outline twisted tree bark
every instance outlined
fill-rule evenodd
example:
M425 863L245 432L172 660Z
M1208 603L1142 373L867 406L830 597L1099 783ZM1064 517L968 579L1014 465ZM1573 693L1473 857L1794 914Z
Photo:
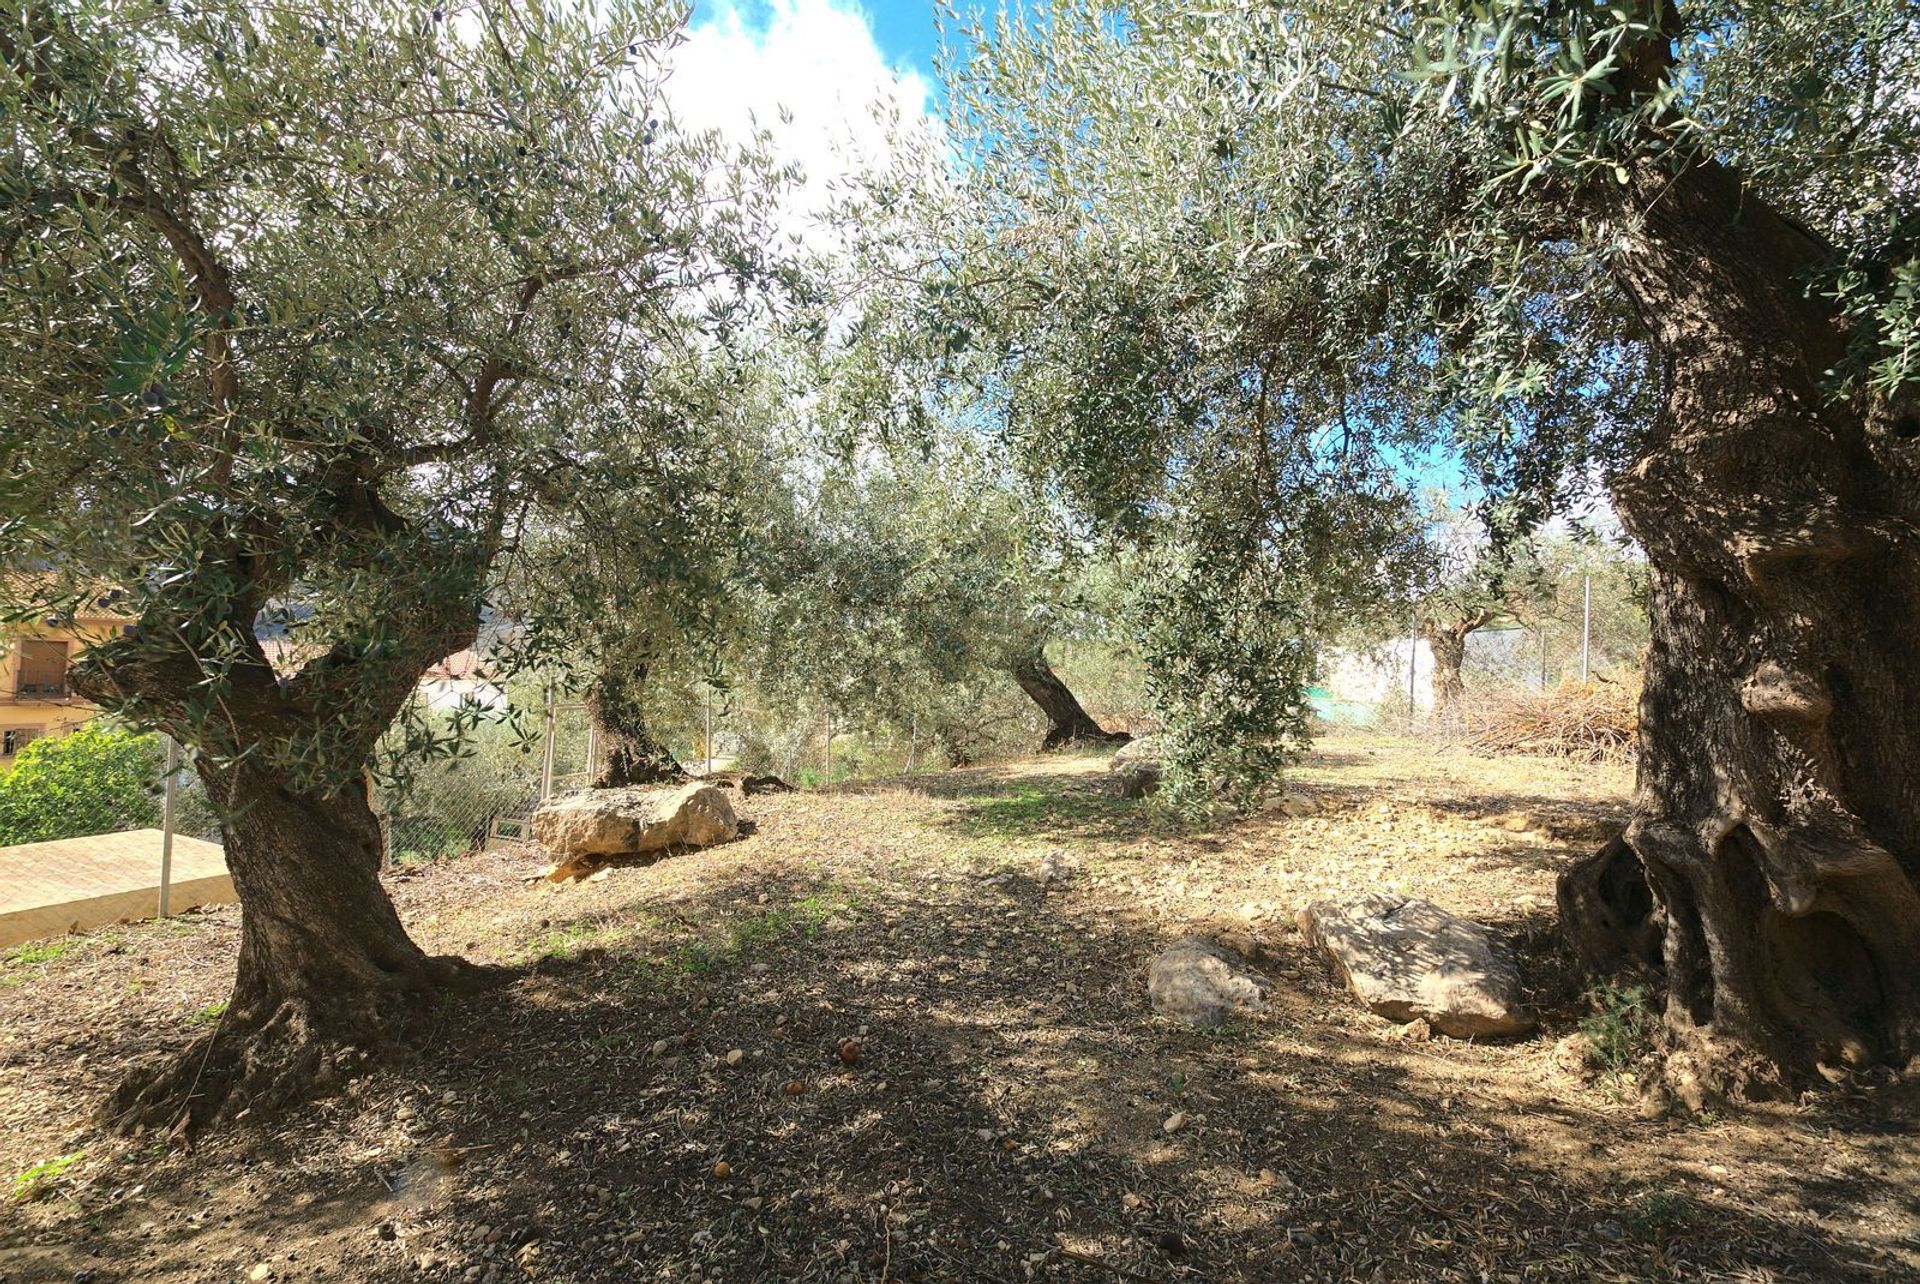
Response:
M609 670L587 691L586 708L596 728L604 757L591 783L597 788L685 781L686 773L673 757L670 749L650 732L645 715L646 664L639 664L623 671Z
M1448 719L1458 714L1465 697L1463 672L1467 638L1495 618L1492 611L1480 611L1467 615L1421 621L1418 635L1429 644L1434 666L1433 680L1434 716Z
M428 956L407 934L378 877L382 861L381 830L362 787L332 793L299 788L284 775L246 764L220 766L199 762L200 778L227 814L222 834L228 867L243 907L241 941L234 989L217 1028L177 1058L134 1071L104 1106L107 1120L118 1127L203 1123L240 1108L270 1110L336 1085L360 1066L368 1054L411 1038L449 990L480 979L479 972L457 958Z
M1040 646L1036 645L1020 652L1010 668L1015 680L1047 717L1048 728L1042 743L1042 752L1051 751L1076 742L1097 743L1123 743L1131 738L1127 733L1106 731L1086 712L1072 692L1050 667Z
M1617 509L1652 563L1652 620L1632 821L1620 842L1561 879L1560 905L1578 949L1596 965L1632 955L1656 936L1668 988L1669 1076L1690 1095L1783 1093L1825 1068L1905 1064L1920 1054L1920 630L1920 451L1909 406L1871 414L1824 396L1822 377L1840 358L1845 340L1836 318L1808 291L1807 270L1828 258L1827 247L1743 188L1737 174L1707 160L1680 170L1644 164L1609 213L1641 232L1615 271L1662 359L1665 395L1650 439L1635 465L1613 486Z
M385 847L363 774L302 777L289 763L299 759L363 765L431 662L473 641L478 608L455 594L398 625L386 649L338 646L285 680L276 676L252 634L253 605L242 598L219 626L243 640L246 653L226 670L216 717L204 709L202 664L188 638L208 621L143 620L133 634L93 647L73 670L75 687L97 702L145 718L203 749L195 767L220 813L225 856L241 906L241 943L233 992L217 1027L178 1056L133 1068L102 1108L106 1123L122 1129L204 1123L244 1110L269 1110L335 1085L373 1054L409 1042L449 994L484 983L491 974L453 957L428 957L408 936L379 878Z

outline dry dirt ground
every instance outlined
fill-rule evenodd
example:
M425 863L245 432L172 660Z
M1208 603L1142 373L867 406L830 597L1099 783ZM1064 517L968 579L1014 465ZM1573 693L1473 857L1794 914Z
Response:
M417 1057L359 1079L344 1096L177 1144L104 1136L88 1119L108 1084L133 1057L183 1046L218 1020L238 931L231 908L52 943L0 968L0 1194L0 1278L20 1281L338 1281L1741 1280L1920 1279L1920 1105L1914 1083L1856 1084L1796 1105L1702 1120L1647 1119L1622 1083L1576 1080L1551 1052L1586 1012L1552 945L1552 875L1621 819L1627 771L1535 760L1483 760L1406 741L1328 741L1298 775L1324 809L1185 832L1104 791L1101 760L1064 758L743 802L759 830L744 841L572 887L527 882L538 857L494 852L394 879L394 898L425 944L514 968L511 985L449 1009ZM1539 1038L1503 1045L1413 1040L1358 1008L1327 979L1288 924L1303 902L1387 885L1488 921L1521 955L1546 1021ZM1156 1021L1145 1002L1145 966L1168 941L1203 925L1260 936L1276 998L1268 1014L1210 1035ZM1063 881L1037 876L1053 852L1074 870Z

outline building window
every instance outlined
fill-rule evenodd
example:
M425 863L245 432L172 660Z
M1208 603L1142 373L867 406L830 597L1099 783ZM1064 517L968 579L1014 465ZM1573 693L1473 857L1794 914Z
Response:
M11 757L16 755L29 743L41 735L40 728L9 728L0 732L0 756Z
M16 695L61 698L67 694L67 668L69 645L64 641L24 640L20 643Z

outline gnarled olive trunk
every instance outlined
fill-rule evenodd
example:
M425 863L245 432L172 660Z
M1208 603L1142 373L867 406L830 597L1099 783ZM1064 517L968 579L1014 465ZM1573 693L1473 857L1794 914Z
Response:
M1438 718L1448 719L1458 716L1465 697L1463 671L1468 636L1486 623L1485 615L1422 621L1418 635L1428 643L1433 663L1433 715Z
M290 676L277 676L252 632L257 601L215 599L203 616L155 609L130 632L91 648L73 670L74 687L97 703L162 727L197 749L196 768L221 814L225 855L241 905L241 943L234 990L215 1030L169 1061L132 1068L103 1110L116 1127L175 1126L279 1106L337 1083L369 1053L405 1045L441 1000L489 975L454 958L429 958L410 940L379 878L384 845L363 768L431 661L473 643L479 598L435 586L412 610L396 613L383 647L337 644ZM229 654L218 700L205 700L205 654ZM310 782L293 767L313 765L326 783ZM235 564L212 560L216 572Z
M1613 490L1619 512L1652 563L1652 633L1641 713L1640 758L1631 822L1621 841L1561 879L1561 906L1576 946L1596 966L1658 945L1668 987L1669 1076L1687 1096L1787 1090L1821 1066L1903 1065L1920 1053L1920 575L1920 442L1901 432L1899 415L1873 416L1822 397L1821 376L1840 358L1843 336L1802 275L1826 248L1743 190L1736 174L1706 162L1675 174L1650 166L1619 193L1612 216L1642 229L1615 269L1660 355L1665 396L1650 442Z
M668 748L651 734L646 720L644 703L647 666L638 664L626 671L606 671L588 691L585 703L596 728L602 758L591 782L597 788L683 781L687 776Z
M1108 733L1086 712L1072 692L1050 667L1041 648L1036 646L1020 653L1010 668L1015 680L1047 717L1048 728L1042 744L1042 751L1051 751L1075 742L1123 742L1131 738L1125 733Z
M380 881L382 834L363 787L328 793L299 788L283 776L246 764L222 767L201 761L199 774L224 813L222 836L227 864L243 907L237 977L219 1028L178 1060L129 1076L105 1109L110 1121L123 1126L209 1120L227 1106L269 1109L331 1086L352 1071L367 1054L408 1038L451 983L470 975L459 959L429 957L410 939Z

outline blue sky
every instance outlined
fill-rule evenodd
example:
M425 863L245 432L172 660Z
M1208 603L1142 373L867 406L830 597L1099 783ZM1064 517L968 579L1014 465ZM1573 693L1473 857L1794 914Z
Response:
M931 81L937 40L934 5L926 0L875 0L871 3L848 3L835 6L860 13L885 59L893 67L914 70ZM764 31L771 26L775 7L773 0L694 0L694 22L696 26L713 20L717 13L735 12L750 29Z

